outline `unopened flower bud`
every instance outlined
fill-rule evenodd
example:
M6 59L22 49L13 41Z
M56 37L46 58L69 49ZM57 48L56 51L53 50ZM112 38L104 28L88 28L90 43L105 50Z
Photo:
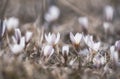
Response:
M104 14L107 21L112 21L113 17L114 10L112 6L106 6L104 9Z
M69 53L69 47L70 46L66 45L62 47L62 52L63 56L70 54Z

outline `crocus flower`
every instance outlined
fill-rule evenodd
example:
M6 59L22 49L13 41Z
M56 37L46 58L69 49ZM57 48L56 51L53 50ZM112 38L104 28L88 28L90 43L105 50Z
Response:
M30 40L33 34L32 32L28 31L27 31L25 35L25 41L27 44Z
M51 22L57 20L59 17L60 13L60 9L56 6L52 5L53 6L49 6L51 7L49 8L47 13L45 15L45 17L44 17L47 22Z
M70 54L69 53L69 47L70 46L66 45L62 47L62 52L63 56Z
M56 36L53 32L52 35L50 32L47 36L45 33L45 38L48 43L48 44L53 45L55 45L59 42L60 38L60 33L56 33L58 34Z
M54 52L54 48L50 45L46 45L43 49L43 55L46 57L51 57Z
M105 32L107 32L111 25L109 22L104 22L103 25Z
M97 52L99 50L101 43L99 42L95 43L93 40L93 36L88 35L84 37L84 40L87 46L91 49Z
M104 14L107 21L111 21L113 19L113 15L114 11L113 7L108 5L108 7L107 5L104 9Z
M25 46L25 37L21 37L20 43L18 43L20 44L16 43L12 45L10 45L10 48L13 54L17 54L21 52L21 50L22 52Z
M78 45L79 45L82 39L83 35L84 34L78 33L76 33L74 37L73 33L70 32L70 39L73 44Z
M87 29L88 27L88 18L86 17L79 17L78 22L79 20L79 22L82 26L83 28Z
M15 17L9 17L11 18L7 19L7 30L10 31L13 29L17 28L19 25L19 19Z
M110 59L116 63L119 61L119 57L118 53L115 49L115 46L111 46L110 49Z

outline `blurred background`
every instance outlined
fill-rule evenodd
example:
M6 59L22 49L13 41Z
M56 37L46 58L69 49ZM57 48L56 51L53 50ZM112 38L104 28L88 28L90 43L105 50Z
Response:
M115 15L118 19L119 18L120 12L120 0L83 0L85 1L81 0L0 0L0 17L9 17L14 16L19 18L21 20L19 21L26 22L31 22L35 21L35 20L37 17L38 16L44 15L44 13L47 9L49 6L54 4L58 6L60 9L62 13L61 18L61 20L69 18L72 18L76 16L82 16L80 15L89 16L93 16L97 17L102 16L103 12L103 8L107 5L110 5L114 7L115 9Z
M63 24L63 27L68 26L73 27L74 24L74 28L78 27L77 22L78 17L83 16L84 16L88 17L90 21L90 25L93 26L100 26L101 22L103 19L103 10L106 5L110 5L110 6L114 7L115 12L114 13L114 18L116 18L112 21L116 21L114 23L115 25L113 26L117 28L117 30L118 30L120 14L120 0L83 0L85 1L81 0L0 0L0 16L1 18L6 17L8 18L14 16L20 19L20 22L24 24L25 23L34 22L39 16L40 20L39 23L40 25L44 24L44 15L47 11L48 9L51 5L55 5L60 9L61 13L60 18L57 20L58 24ZM64 26L64 24L68 24L66 25ZM77 28L76 31L78 30L79 31Z

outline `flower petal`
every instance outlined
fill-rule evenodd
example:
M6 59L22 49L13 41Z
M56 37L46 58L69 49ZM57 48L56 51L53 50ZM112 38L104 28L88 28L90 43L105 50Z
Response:
M15 37L13 35L12 37L13 43L16 44L17 44L17 41Z
M5 21L4 19L2 28L2 32L1 36L3 37L6 29L6 19Z
M48 45L44 47L44 56L49 56L50 57L53 53L54 51L52 46L50 45Z
M60 39L60 33L58 31L57 36L55 42L56 45L59 41Z
M77 32L74 38L77 45L78 44L79 44L83 36L82 34L78 33Z
M70 32L70 39L72 43L76 43L75 42L74 36L72 32Z
M49 39L48 37L50 35L47 36L45 33L45 38L48 43Z
M29 31L27 31L25 35L25 39L26 43L30 41L29 40L31 39L33 33Z
M98 43L94 43L93 48L93 50L98 51L100 47L101 43L99 41Z
M21 33L20 29L16 28L18 29L15 29L15 37L17 41L17 43L19 43L21 38Z
M20 43L20 45L23 49L25 46L25 37L22 37Z

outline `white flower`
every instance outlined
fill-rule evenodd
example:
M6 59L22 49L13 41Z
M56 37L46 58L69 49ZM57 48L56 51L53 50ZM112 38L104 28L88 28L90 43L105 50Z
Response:
M69 45L66 45L62 47L62 54L65 55L65 54L68 55L69 51Z
M46 57L51 57L54 52L54 48L50 45L48 45L44 47L43 50L43 55Z
M110 27L111 26L109 22L105 22L104 21L103 26L106 33L107 31Z
M70 39L73 44L78 45L79 45L82 39L83 35L84 34L78 33L76 33L74 37L73 33L70 32Z
M88 18L86 17L79 17L78 22L79 20L79 22L83 27L87 29L88 27Z
M32 32L28 31L27 31L25 35L25 41L27 44L30 40L33 34Z
M114 10L112 6L107 6L104 8L104 13L107 21L108 20L112 20L113 18L113 16Z
M52 35L50 32L47 36L45 33L45 38L48 43L48 44L55 45L59 42L60 38L60 33L56 33L58 34L56 36L53 32Z
M25 47L25 37L23 37L21 36L21 32L19 28L16 28L15 30L15 34L16 35L12 36L13 44L11 45L10 46L11 51L15 54L17 54L21 52Z
M93 36L88 35L84 37L84 40L88 47L97 52L99 50L101 43L99 42L95 43L93 40Z
M13 54L18 54L19 53L24 49L25 45L25 37L22 37L19 44L18 43L11 45L10 44L10 48Z
M100 66L105 64L106 62L106 58L101 55L97 54L93 59L93 65L97 67L101 67Z
M48 22L50 22L54 21L58 19L60 14L60 11L58 7L53 5L54 6L51 6L48 10L48 11L45 15L45 20Z
M1 21L3 20L0 20L0 34L1 32L0 36L3 37L5 33L6 27L6 18L5 20Z
M10 31L13 29L17 28L19 25L19 19L15 17L9 17L11 18L7 19L7 30Z
M111 60L116 62L116 64L119 60L119 56L118 53L115 49L115 46L111 46L110 49L110 58Z

